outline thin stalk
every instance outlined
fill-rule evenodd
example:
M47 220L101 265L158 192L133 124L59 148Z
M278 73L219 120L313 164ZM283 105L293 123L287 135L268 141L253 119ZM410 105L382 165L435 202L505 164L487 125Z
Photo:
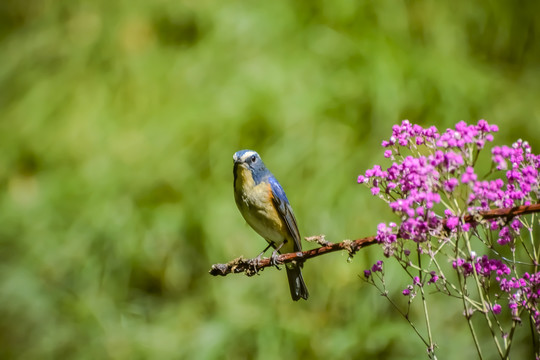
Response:
M476 334L467 305L466 298L466 279L462 277L458 267L456 267L456 273L461 291L462 296L461 296L463 304L464 314L467 320L468 325L480 360L484 359L483 358L482 352L479 341ZM456 241L455 250L455 257L458 258L459 249L458 245L459 237Z
M494 341L499 354L502 359L503 357L503 352L500 346L499 342L493 329L493 326L489 317L489 313L486 307L486 302L484 298L483 291L480 282L478 274L476 270L476 266L474 266L474 259L471 258L473 273L473 275L480 299L482 306L482 312L485 316L486 322L487 322ZM469 254L472 254L472 251L469 239L469 234L465 232L465 241Z
M483 357L479 341L476 335L476 333L473 324L472 325L471 315L469 315L469 311L467 306L466 299L465 301L466 296L464 291L465 287L464 282L465 281L463 278L462 298L463 306L465 313L466 320L473 338L474 343L480 360L484 359L483 358ZM461 285L462 284L461 279L461 277L458 270L458 276L460 284Z
M396 310L400 315L404 317L427 348L430 346L428 342L409 318L408 313L404 313L394 301L388 296L388 292L384 280L384 275L379 275L379 279L382 285L382 289L380 289L378 285L373 281L368 283L374 286L379 291L381 295L385 297ZM409 302L409 308L410 306L410 300Z
M428 310L424 291L423 286L423 272L419 270L420 286L419 285L421 294L424 313L428 335L429 342L428 353L434 357L431 358L436 359L436 356L434 352L434 344L431 329ZM417 245L418 264L421 269L421 265L420 244Z
M430 345L422 335L411 320L409 318L408 314L403 313L399 307L392 300L387 294L386 292L382 292L382 295L386 297L394 308L406 319L409 324L425 345L427 347L431 346Z
M491 308L490 311L492 313L498 328L501 334L505 333L500 322L493 312L493 311ZM507 349L508 349L509 345L509 343L506 336L505 338L503 335L504 348ZM488 292L486 292L486 297L489 303L491 304L491 300ZM510 341L511 343L511 338Z
M465 297L465 300L472 306L479 310L481 310L480 303L470 298L466 295L452 283L447 281L442 269L439 264L434 258L433 262L437 268L438 272L441 274L441 279L444 283L445 285L447 284L460 296L455 296L449 293L448 295L455 297L461 298Z

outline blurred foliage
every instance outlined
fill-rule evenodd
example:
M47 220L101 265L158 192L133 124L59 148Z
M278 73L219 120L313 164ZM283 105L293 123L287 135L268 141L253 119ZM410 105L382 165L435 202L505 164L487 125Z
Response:
M0 302L0 357L5 359L112 358L116 359L171 358L208 359L349 358L409 359L425 357L425 349L405 322L358 275L381 255L380 249L366 249L349 263L345 254L331 254L306 263L304 275L312 296L307 302L291 302L284 272L269 270L252 279L239 275L213 279L207 273L212 263L224 262L240 255L255 256L266 244L241 219L232 196L232 153L245 147L257 150L289 194L303 235L326 234L330 241L372 235L378 223L392 218L385 205L356 183L356 175L383 159L378 145L390 133L391 125L405 118L423 125L451 126L460 120L475 122L482 117L501 127L495 143L510 143L520 137L528 139L536 152L540 152L539 3L502 1L468 2L392 1L203 1L3 0L0 4L0 188ZM474 349L457 301L435 296L431 312L441 353L448 359L475 357ZM514 350L515 358L526 358L532 353L525 337L517 338ZM396 295L404 279L390 263L387 271L394 271Z

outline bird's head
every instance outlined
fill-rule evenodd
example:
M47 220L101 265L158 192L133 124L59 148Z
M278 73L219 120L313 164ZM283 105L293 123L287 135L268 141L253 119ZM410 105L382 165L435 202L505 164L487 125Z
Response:
M255 182L257 183L263 178L269 174L269 172L258 153L252 150L241 150L236 152L233 156L234 164L234 174L236 175L238 170L241 168L250 171L252 175Z

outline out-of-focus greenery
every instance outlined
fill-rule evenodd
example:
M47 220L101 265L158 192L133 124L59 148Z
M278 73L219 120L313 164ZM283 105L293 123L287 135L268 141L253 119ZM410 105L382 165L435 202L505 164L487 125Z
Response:
M287 191L303 235L326 234L330 241L372 235L379 222L394 219L384 204L356 183L356 176L375 163L385 162L378 147L393 125L405 118L423 125L451 126L460 120L475 122L482 117L501 127L495 143L508 144L518 138L528 139L536 153L540 152L540 54L539 3L502 1L468 2L399 1L211 1L104 1L2 0L0 8L0 357L27 359L87 358L92 359L204 359L349 358L408 359L425 357L425 347L389 304L359 278L359 273L382 255L378 248L365 249L348 263L346 254L330 254L305 263L304 276L312 295L308 302L291 302L284 271L267 270L252 279L238 274L216 279L207 274L212 263L258 254L266 243L244 223L234 204L232 192L232 153L245 147L257 150ZM475 357L475 351L458 301L434 295L430 312L440 353L447 359ZM525 334L513 344L516 359L532 356ZM398 294L404 281L398 269L388 264L387 272L395 275L394 291ZM490 334L480 333L488 345Z

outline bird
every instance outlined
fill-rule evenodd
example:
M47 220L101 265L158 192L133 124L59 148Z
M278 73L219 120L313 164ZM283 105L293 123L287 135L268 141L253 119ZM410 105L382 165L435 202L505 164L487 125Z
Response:
M240 212L247 223L262 237L268 242L268 246L258 257L259 259L270 246L274 248L272 259L280 253L298 252L302 251L301 239L296 220L292 208L282 187L273 174L269 171L256 151L246 149L238 151L233 155L234 193L235 201ZM304 281L301 271L302 263L292 262L285 265L292 300L297 301L301 298L308 300L309 293Z

